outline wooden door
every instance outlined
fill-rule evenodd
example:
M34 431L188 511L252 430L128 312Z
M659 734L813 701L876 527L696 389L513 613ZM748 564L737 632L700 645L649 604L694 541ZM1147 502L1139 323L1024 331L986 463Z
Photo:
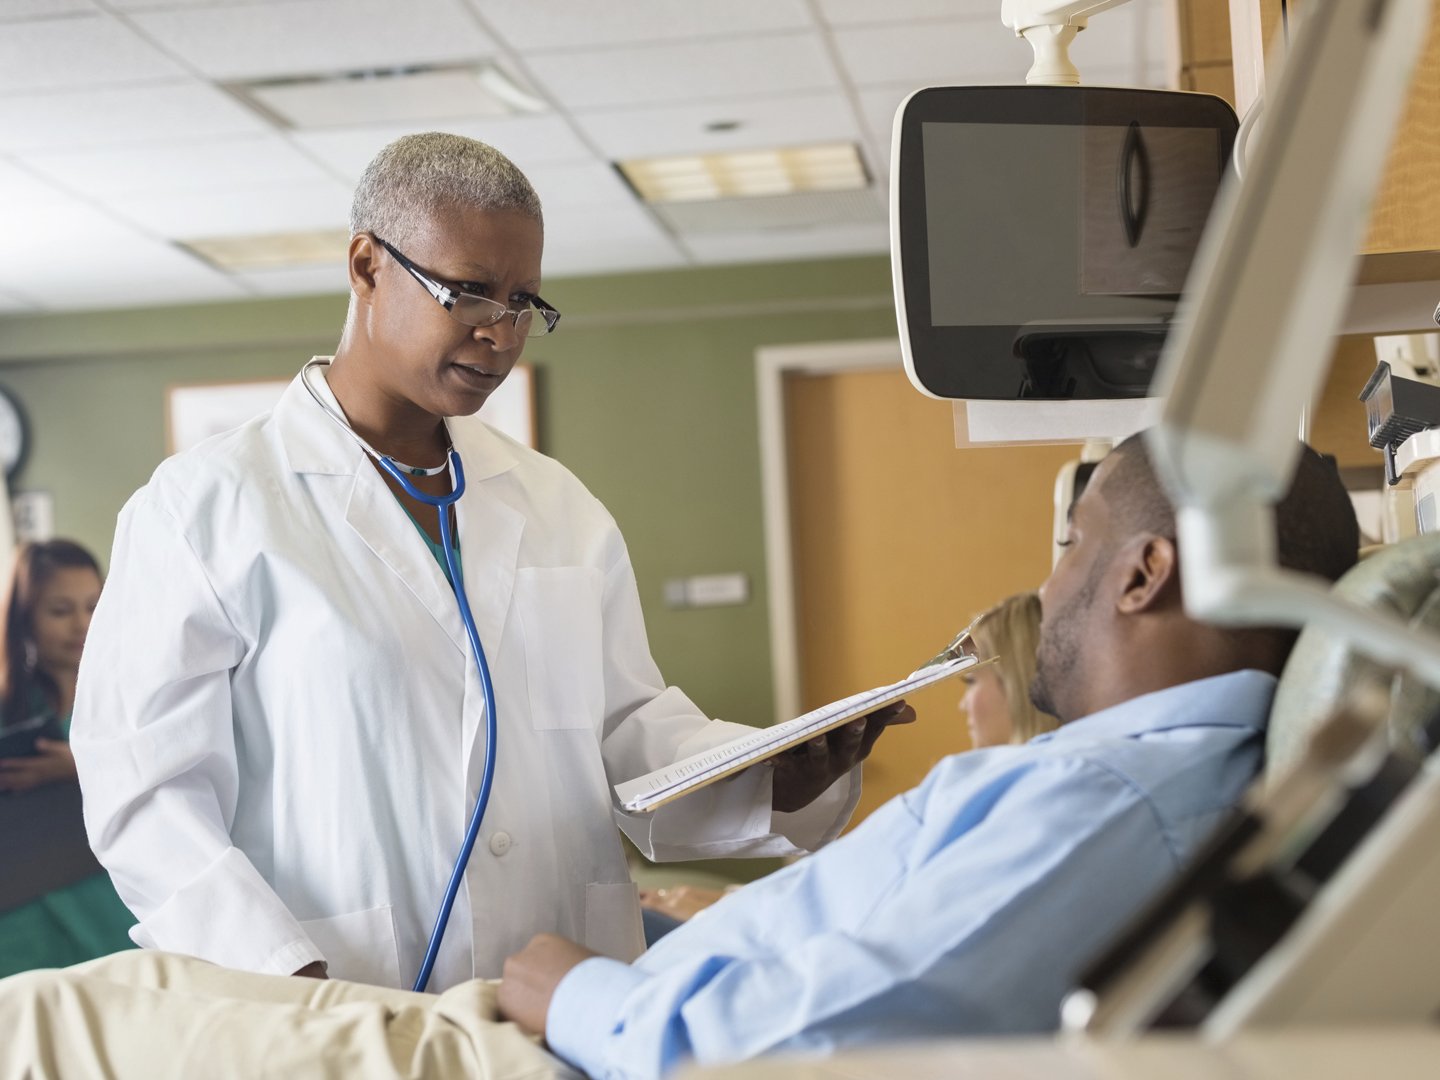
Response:
M951 403L922 397L899 370L786 376L786 409L803 699L806 710L903 676L941 650L976 613L1011 594L1040 585L1050 569L1053 483L1061 463L1078 456L1078 446L955 450ZM964 686L954 681L915 696L919 723L887 732L865 768L864 794L854 821L918 783L940 758L969 748L968 730L957 706Z

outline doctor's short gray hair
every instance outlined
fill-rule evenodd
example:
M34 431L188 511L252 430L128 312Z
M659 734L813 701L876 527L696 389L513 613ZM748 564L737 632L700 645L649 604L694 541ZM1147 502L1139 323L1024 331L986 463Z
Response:
M527 178L503 153L482 142L453 134L432 132L404 136L385 147L367 166L354 193L350 217L351 234L370 232L402 248L432 220L451 208L466 206L489 211L518 211L543 224L541 202Z

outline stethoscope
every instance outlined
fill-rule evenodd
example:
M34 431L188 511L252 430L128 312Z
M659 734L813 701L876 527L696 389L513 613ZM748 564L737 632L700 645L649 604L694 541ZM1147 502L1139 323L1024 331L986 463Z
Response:
M453 905L478 836L492 789L498 731L492 678L469 604L452 540L449 511L463 496L466 484L461 459L452 446L446 464L430 469L408 466L376 451L352 429L344 415L334 408L310 383L310 369L316 366L328 366L329 360L315 358L302 367L301 380L309 393L329 417L342 427L384 471L398 482L407 494L423 503L437 508L440 524L441 540L451 585L479 672L486 712L485 761L479 795L430 937L425 956L413 988L414 992L425 991L444 936ZM432 496L417 489L407 476L433 476L449 470L453 492L442 496Z

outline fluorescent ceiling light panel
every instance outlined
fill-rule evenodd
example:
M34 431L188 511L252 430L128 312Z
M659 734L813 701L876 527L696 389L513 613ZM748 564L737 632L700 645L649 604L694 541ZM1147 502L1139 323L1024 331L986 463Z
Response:
M657 204L735 198L856 190L869 187L869 178L856 146L849 142L776 149L635 159L619 162L619 168L645 201Z
M675 232L689 236L708 233L809 229L825 226L883 223L886 217L884 205L873 190L861 190L800 192L782 195L686 201L655 204L654 212Z
M477 65L431 66L229 84L229 89L286 128L308 130L375 124L403 124L421 121L489 118L548 111L546 103L516 83L505 71L490 62Z
M328 263L341 263L347 258L350 235L347 229L337 229L270 234L201 238L178 241L179 246L196 255L214 267L229 272L277 269Z

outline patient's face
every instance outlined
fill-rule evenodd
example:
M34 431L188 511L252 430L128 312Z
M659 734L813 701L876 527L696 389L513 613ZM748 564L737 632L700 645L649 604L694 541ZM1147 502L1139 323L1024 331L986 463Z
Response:
M1059 717L1064 724L1080 717L1081 685L1089 627L1095 615L1100 584L1115 549L1110 524L1110 514L1103 495L1104 480L1113 470L1113 458L1107 458L1097 469L1072 512L1062 557L1040 590L1042 613L1036 675L1029 692L1035 707Z

